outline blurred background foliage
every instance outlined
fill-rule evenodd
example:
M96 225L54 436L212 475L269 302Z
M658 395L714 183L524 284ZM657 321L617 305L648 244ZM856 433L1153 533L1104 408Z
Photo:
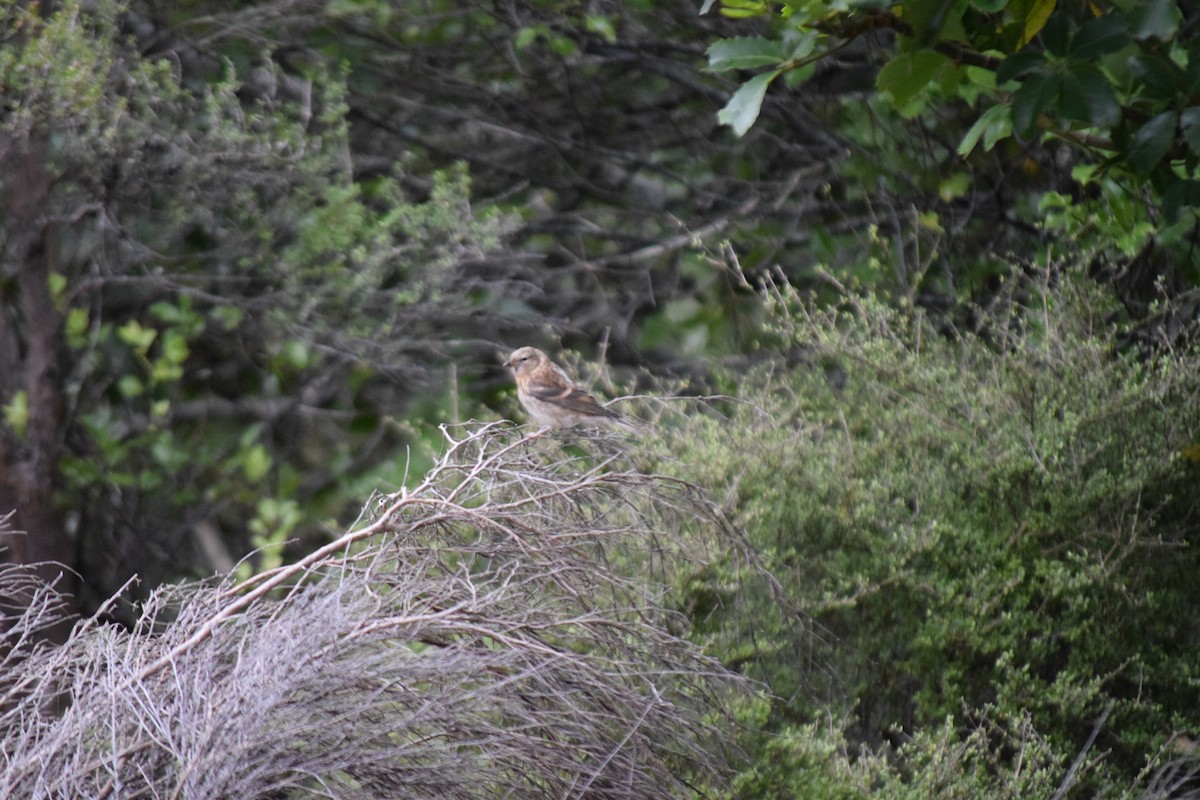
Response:
M9 558L67 564L85 614L122 586L129 604L158 582L274 566L345 528L373 490L401 485L424 472L441 422L521 416L499 356L521 344L582 351L582 377L612 393L706 396L708 401L634 402L660 431L645 446L646 468L679 473L719 499L779 583L766 585L739 564L716 564L675 587L700 639L728 664L764 682L764 695L744 710L746 766L731 790L738 796L1158 795L1188 769L1198 717L1196 513L1200 434L1196 223L1199 15L1177 4L1040 2L878 3L724 0L702 16L696 2L277 0L255 3L11 2L0 4L0 298L0 510L19 509Z

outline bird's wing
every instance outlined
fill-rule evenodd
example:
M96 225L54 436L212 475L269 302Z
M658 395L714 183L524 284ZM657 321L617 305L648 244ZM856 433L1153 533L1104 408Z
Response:
M565 409L580 413L607 417L618 418L619 415L600 404L590 393L576 386L569 384L565 386L540 385L528 387L528 393L538 400L559 405Z

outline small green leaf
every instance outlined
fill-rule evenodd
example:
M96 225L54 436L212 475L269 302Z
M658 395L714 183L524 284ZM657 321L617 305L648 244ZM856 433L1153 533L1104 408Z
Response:
M225 332L233 331L242 321L244 317L244 313L241 309L234 306L221 306L214 309L210 312L210 316Z
M998 141L1011 135L1012 131L1011 109L1008 105L998 104L989 107L970 128L960 144L957 151L959 155L965 157L971 153L982 137L985 151L990 151Z
M271 466L271 459L265 448L260 444L255 444L244 453L241 460L243 474L250 482L257 482L266 475Z
M65 333L68 343L74 347L79 347L84 343L89 327L89 317L88 310L84 308L73 308L68 311L65 322Z
M1133 135L1126 156L1136 172L1143 175L1148 174L1165 156L1174 139L1178 116L1175 111L1167 111L1153 117Z
M28 401L27 394L23 389L14 393L9 403L5 405L3 412L5 420L12 429L18 439L22 438L28 423Z
M186 338L176 330L168 330L164 335L161 344L162 358L172 364L182 364L187 358L189 354L189 347Z
M51 294L56 303L61 303L65 294L68 283L67 277L57 272L50 272L48 279L48 283Z
M120 327L117 332L119 339L141 355L145 355L157 336L157 331L152 328L144 328L137 320L131 320Z
M1180 10L1175 0L1139 0L1128 13L1129 28L1132 35L1138 39L1157 39L1165 41L1175 36L1180 23Z
M144 391L144 386L141 380L137 376L130 374L125 374L118 380L117 387L121 396L128 399L141 395Z
M781 44L761 37L745 37L740 38L720 40L712 44L708 51L708 71L717 72L739 69L754 69L781 64L785 59Z
M942 181L938 191L940 199L947 203L965 195L970 186L971 182L969 174L964 171L959 171Z
M721 15L736 19L765 15L769 10L768 4L762 0L722 0Z
M599 35L607 42L613 42L617 39L615 28L610 20L606 17L598 15L588 15L585 19L585 26L588 31Z
M877 88L890 93L896 106L903 106L929 86L934 77L950 60L945 56L930 49L900 54L879 70L876 82Z
M746 82L737 90L726 105L718 114L718 123L730 126L736 136L741 137L752 127L759 114L766 90L772 80L780 74L780 69L760 74Z
M527 27L519 28L514 38L514 48L519 51L527 49L538 37L543 32L537 27Z

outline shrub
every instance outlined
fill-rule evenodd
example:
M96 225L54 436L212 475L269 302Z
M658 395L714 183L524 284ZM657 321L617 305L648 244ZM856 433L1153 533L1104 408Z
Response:
M821 308L782 284L767 287L775 322L771 331L788 355L736 379L736 399L721 415L693 414L665 434L694 480L727 498L727 511L746 531L785 591L785 602L767 591L732 604L736 570L708 568L685 585L686 602L716 653L768 682L777 694L766 728L794 732L817 714L844 717L850 754L927 740L951 718L967 738L980 718L1023 720L1044 740L1038 752L1058 754L1059 781L1080 751L1094 769L1072 772L1064 787L1114 777L1125 786L1176 732L1200 727L1200 683L1196 530L1199 494L1200 356L1194 349L1125 349L1115 310L1083 278L1051 270L1039 279L1018 279L968 326L844 291L840 306ZM1005 745L988 769L1020 770L1019 749Z
M0 793L5 797L339 797L680 797L697 787L725 781L725 734L715 724L740 682L670 629L681 626L659 600L675 566L708 558L728 545L702 499L680 481L632 472L602 439L584 442L590 455L563 456L555 440L521 437L505 426L488 425L446 435L446 451L418 487L379 498L369 506L365 524L296 562L238 581L161 588L152 592L133 631L91 620L78 624L65 645L34 649L31 635L58 616L55 597L15 567L0 573L0 598L22 590L23 601L2 619L7 636L0 657ZM678 517L711 520L706 551L680 546Z

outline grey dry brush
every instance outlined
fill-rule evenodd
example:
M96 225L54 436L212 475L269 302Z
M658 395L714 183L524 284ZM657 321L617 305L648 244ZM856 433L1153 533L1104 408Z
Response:
M663 603L674 572L731 547L728 531L706 500L684 483L630 469L611 440L584 440L589 455L573 456L554 438L523 437L508 426L486 425L446 432L446 451L419 486L374 500L360 526L299 561L238 583L231 579L154 591L133 631L93 621L80 622L64 646L33 646L37 632L61 614L55 593L38 589L19 568L0 575L0 595L26 594L4 617L0 672L0 797L185 798L329 797L333 798L676 797L722 779L721 709L740 683L681 636L684 624Z

